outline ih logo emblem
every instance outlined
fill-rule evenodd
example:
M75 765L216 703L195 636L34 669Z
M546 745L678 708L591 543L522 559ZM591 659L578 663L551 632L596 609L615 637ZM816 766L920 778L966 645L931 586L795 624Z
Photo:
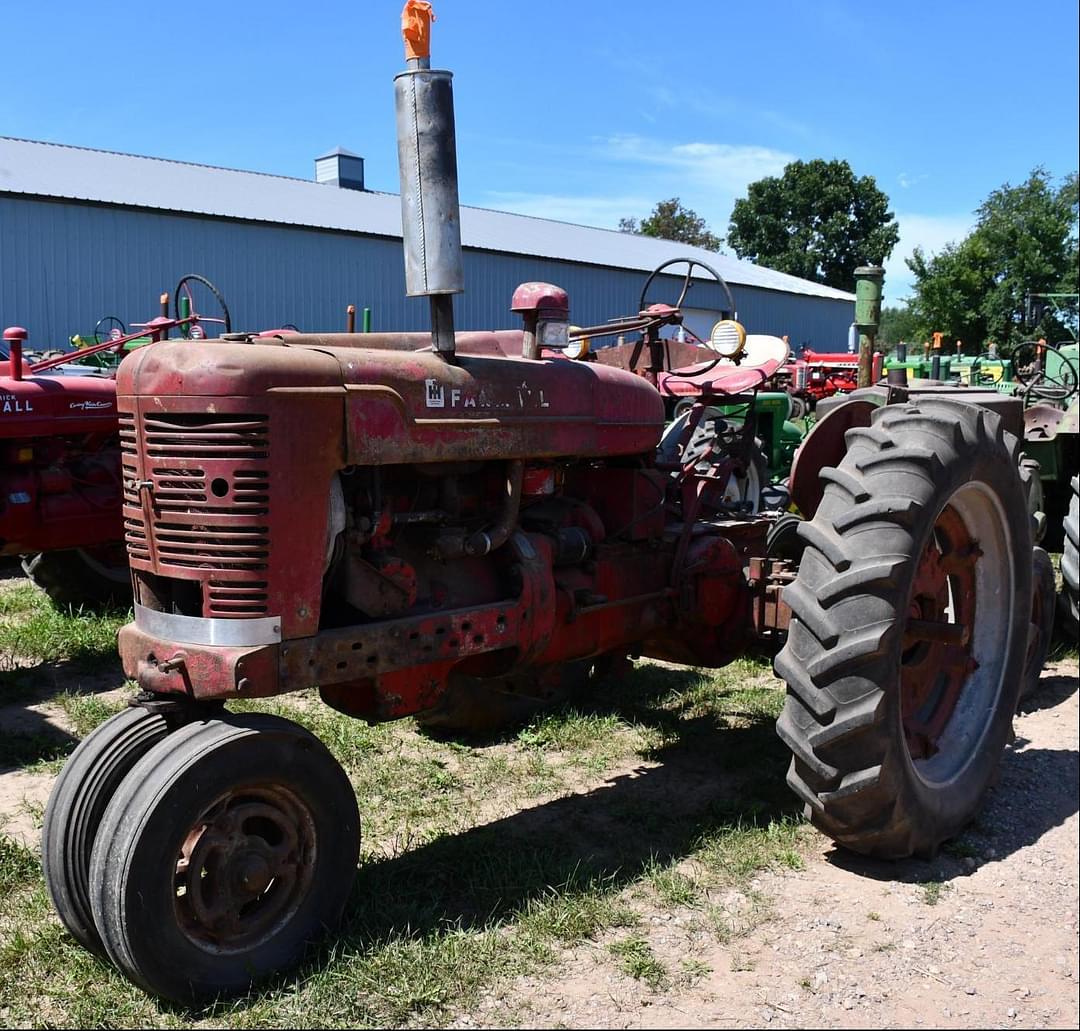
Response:
M441 408L445 407L445 395L443 385L436 379L426 379L426 406L429 408Z

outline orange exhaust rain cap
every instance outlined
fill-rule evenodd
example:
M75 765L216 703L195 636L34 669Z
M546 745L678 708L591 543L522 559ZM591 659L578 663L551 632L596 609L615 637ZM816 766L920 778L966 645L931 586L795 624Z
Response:
M412 59L427 58L430 54L430 23L436 19L429 0L406 0L401 17L402 34L405 42L405 55L407 60Z

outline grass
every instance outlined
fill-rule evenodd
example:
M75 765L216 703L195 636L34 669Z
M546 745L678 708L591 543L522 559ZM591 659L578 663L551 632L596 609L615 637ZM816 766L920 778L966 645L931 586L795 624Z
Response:
M669 980L668 970L655 956L647 940L639 935L608 944L608 950L618 961L619 968L629 976L642 981L655 990L667 987Z
M128 611L99 614L75 610L60 611L52 606L45 595L29 582L10 587L0 595L0 668L15 669L22 662L49 662L61 660L82 660L83 666L116 665L116 634L120 627L131 618Z
M617 682L598 682L572 704L479 747L418 734L411 721L372 727L328 709L312 693L231 705L232 709L276 712L311 728L342 764L358 793L364 833L360 865L342 928L311 952L299 970L281 976L240 999L192 1012L156 1002L73 942L53 916L34 854L0 837L0 1015L9 1024L263 1027L412 1026L443 1022L515 976L549 970L583 942L606 942L600 953L629 976L658 991L689 985L710 971L692 959L669 971L654 953L646 932L648 912L682 913L726 941L768 914L768 906L747 885L760 869L798 867L801 827L782 779L787 757L771 726L783 698L763 663L741 662L716 674L644 664ZM5 594L0 641L19 642L18 655L45 661L111 661L117 617L91 618L62 649L59 645L77 617L53 613L19 586ZM53 698L80 737L123 704L64 690ZM4 744L14 765L58 764L64 746L31 738ZM749 903L725 924L710 899L731 891L743 892Z
M952 886L943 882L935 881L931 881L922 885L922 901L929 906L934 906L938 904L948 892L952 890Z

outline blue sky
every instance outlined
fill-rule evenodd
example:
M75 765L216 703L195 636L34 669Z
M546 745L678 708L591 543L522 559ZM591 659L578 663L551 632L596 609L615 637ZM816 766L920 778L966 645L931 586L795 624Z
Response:
M677 195L723 234L733 202L756 177L779 173L792 158L844 158L888 193L901 226L901 242L888 264L887 297L902 298L910 278L901 258L918 244L931 251L967 233L977 205L999 184L1022 181L1037 164L1059 177L1078 167L1078 19L1076 1L1043 0L1020 7L1002 0L883 3L825 2L692 3L435 0L434 65L454 70L462 200L467 203L610 227L623 215L645 215L657 200ZM308 3L245 0L85 3L8 1L3 20L4 61L0 81L0 134L311 178L314 156L339 144L365 156L368 187L397 192L391 79L402 66L397 0Z

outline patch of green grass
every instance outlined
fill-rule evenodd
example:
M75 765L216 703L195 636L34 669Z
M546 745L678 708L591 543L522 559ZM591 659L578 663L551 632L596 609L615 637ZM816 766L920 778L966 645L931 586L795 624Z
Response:
M742 880L763 869L775 867L799 870L805 865L798 848L804 825L798 819L784 817L760 823L746 822L738 819L731 824L721 826L702 837L699 855L702 861L715 870L721 870L729 879Z
M656 957L649 944L643 937L633 936L608 945L608 951L619 960L619 966L622 971L635 979L643 981L656 991L669 985L669 977L667 969Z
M101 614L81 610L61 611L52 606L46 595L29 583L14 588L0 597L0 658L7 657L7 668L14 668L15 660L46 662L70 659L80 660L83 665L113 665L116 660L116 633L123 624L131 619L130 610Z
M104 721L127 707L126 701L112 699L106 700L92 693L82 693L64 692L54 699L71 722L74 732L81 738L86 736ZM129 685L134 690L135 685Z
M670 866L662 867L657 864L649 873L649 879L661 902L668 906L690 906L700 899L700 888L694 880Z
M930 881L922 884L922 899L924 903L930 906L937 905L948 892L951 891L951 885L938 881Z
M550 751L598 752L611 753L616 737L630 729L614 714L584 713L571 708L542 716L520 731L517 738L519 743L525 746Z
M571 945L595 938L597 934L608 928L633 926L637 921L636 914L618 901L610 887L601 880L594 880L576 888L572 887L574 877L567 884L528 901L517 926L521 941L529 939Z
M26 579L21 582L14 584L0 593L0 617L8 617L17 616L31 612L41 607L43 597L42 592Z
M713 970L708 964L695 958L680 960L679 969L679 979L684 985L691 986L710 974Z
M0 892L9 892L15 889L30 884L40 876L40 865L37 857L32 851L10 837L0 834Z

